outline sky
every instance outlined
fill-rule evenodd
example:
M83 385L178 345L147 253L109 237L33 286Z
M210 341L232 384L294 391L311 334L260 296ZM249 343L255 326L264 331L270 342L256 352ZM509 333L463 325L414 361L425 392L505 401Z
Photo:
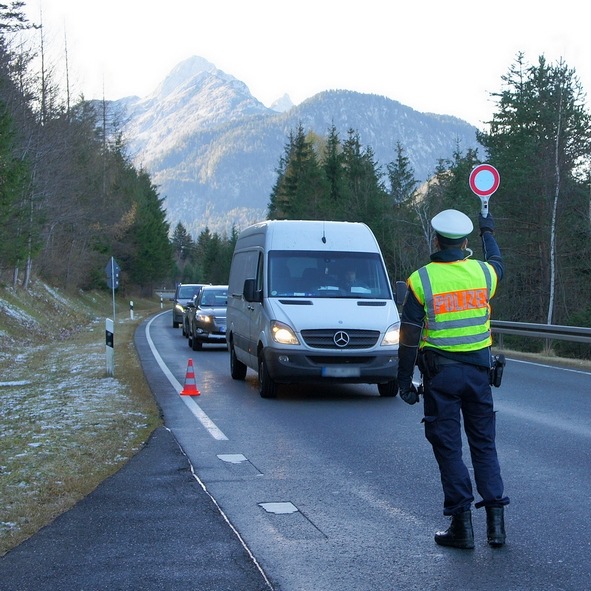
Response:
M587 95L591 90L591 36L579 0L563 0L553 3L528 0L497 0L486 4L465 0L404 0L80 0L26 0L26 12L33 23L43 22L46 59L54 68L56 78L65 89L66 55L70 90L72 95L113 100L133 95L148 96L177 64L192 56L200 56L246 84L253 95L267 106L286 93L295 105L323 90L342 89L385 96L421 112L454 115L482 129L496 110L491 94L502 90L502 79L521 51L528 62L536 64L541 54L552 64L562 59L578 76Z

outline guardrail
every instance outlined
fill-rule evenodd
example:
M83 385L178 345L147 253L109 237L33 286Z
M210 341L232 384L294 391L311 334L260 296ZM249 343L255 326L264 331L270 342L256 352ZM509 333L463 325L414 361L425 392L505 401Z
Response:
M541 324L492 320L491 325L492 332L501 335L499 344L502 348L502 335L507 334L548 339L563 340L591 344L591 328L560 325Z

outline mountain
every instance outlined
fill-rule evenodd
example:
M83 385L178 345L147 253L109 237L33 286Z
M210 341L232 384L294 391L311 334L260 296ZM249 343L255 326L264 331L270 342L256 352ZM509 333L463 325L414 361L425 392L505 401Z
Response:
M290 98L286 93L283 96L273 102L270 107L273 110L279 112L285 112L291 109L294 105Z
M396 144L401 143L419 181L426 180L434 171L439 159L451 158L458 145L463 150L480 147L476 141L476 128L455 117L422 113L386 97L343 90L323 91L294 107L286 94L269 108L252 96L246 84L223 72L202 57L193 57L180 63L150 95L144 98L128 97L114 102L114 109L125 113L124 135L134 163L148 171L163 197L168 219L173 229L179 221L196 237L205 227L223 233L265 218L270 193L277 176L276 169L290 134L301 123L304 129L325 137L330 127L334 124L343 142L350 128L358 132L362 145L370 146L382 167L395 160Z

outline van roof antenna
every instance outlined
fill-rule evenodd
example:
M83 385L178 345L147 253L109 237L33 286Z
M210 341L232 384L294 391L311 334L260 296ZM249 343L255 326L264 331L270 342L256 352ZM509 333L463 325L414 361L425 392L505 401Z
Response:
M322 241L325 245L326 243L325 226L325 225L324 221L323 224L323 230Z

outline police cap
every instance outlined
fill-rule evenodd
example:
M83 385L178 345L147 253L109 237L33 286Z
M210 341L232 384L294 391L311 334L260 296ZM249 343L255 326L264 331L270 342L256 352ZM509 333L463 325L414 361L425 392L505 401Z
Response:
M448 242L461 242L473 231L473 224L469 217L460 211L452 209L448 209L439 213L431 220L431 224L436 233Z

